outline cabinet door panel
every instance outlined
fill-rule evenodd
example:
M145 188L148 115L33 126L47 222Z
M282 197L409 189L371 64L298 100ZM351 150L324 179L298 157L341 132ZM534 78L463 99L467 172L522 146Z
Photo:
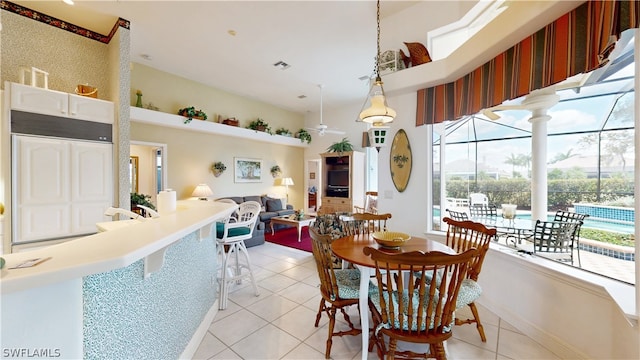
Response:
M14 149L16 170L14 174L17 187L18 204L25 206L43 204L59 204L68 202L70 198L69 193L69 145L64 141L22 136L14 136L15 149Z
M89 234L97 232L96 223L107 221L111 218L105 217L104 212L111 204L110 202L89 202L85 203L79 204L74 203L71 207L71 233L75 235L84 234Z
M114 123L114 104L111 102L77 95L69 94L69 116L75 118L111 124Z
M68 104L69 99L67 93L55 91L15 83L11 83L11 108L15 110L27 111L29 112L59 116L67 116Z
M47 205L21 206L19 210L19 216L16 228L16 236L13 242L18 243L53 238L66 237L70 235L70 205L66 202L65 204Z
M75 203L96 202L111 202L112 198L113 169L112 152L112 144L81 142L75 142L71 144L71 201Z

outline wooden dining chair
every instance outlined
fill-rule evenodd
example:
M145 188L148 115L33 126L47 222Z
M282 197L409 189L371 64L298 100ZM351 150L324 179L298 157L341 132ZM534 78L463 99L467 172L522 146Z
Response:
M334 261L330 245L332 241L332 234L321 235L315 227L310 226L309 231L312 242L312 251L315 260L320 281L320 288L321 296L319 308L314 325L318 328L322 313L326 313L329 318L328 334L328 338L326 342L325 358L329 360L332 344L332 338L335 336L354 335L360 335L362 331L354 326L345 310L346 306L359 305L360 272L356 269L334 269ZM342 331L334 331L336 320L336 314L339 309L350 329Z
M363 213L367 212L376 214L378 212L377 208L377 204L378 192L376 191L367 191L365 194L365 202L364 207L359 206L355 205L354 206L355 213Z
M367 247L363 250L365 255L370 255L375 264L375 275L378 287L376 292L370 294L369 305L374 326L368 351L372 351L374 344L381 359L385 355L387 359L404 358L427 358L427 353L418 353L408 349L398 349L397 345L398 341L422 344L429 344L428 358L447 359L443 342L451 337L458 294L463 281L466 277L472 263L478 256L478 250L471 249L459 254L452 255L434 251L425 253L417 251L405 253L392 253ZM436 278L440 281L430 281ZM389 338L387 347L386 338Z
M343 228L347 236L348 235L356 235L369 234L378 231L387 231L387 220L393 216L389 213L380 214L364 213L357 213L346 216L340 216L343 223Z
M477 299L481 295L482 289L477 283L484 259L489 247L490 242L496 237L497 231L495 228L488 228L482 224L468 220L464 221L457 221L446 216L443 221L448 224L446 240L446 244L457 252L462 252L474 248L478 250L479 254L473 261L467 274L467 278L463 283L458 298L457 309L468 305L473 315L473 319L460 319L456 317L455 322L456 325L469 324L475 323L482 341L486 343L486 337L475 303Z

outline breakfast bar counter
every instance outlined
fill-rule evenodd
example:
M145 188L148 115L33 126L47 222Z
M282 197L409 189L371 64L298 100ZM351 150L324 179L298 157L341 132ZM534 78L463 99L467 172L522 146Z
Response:
M216 220L228 215L235 210L236 205L216 202L188 200L178 202L175 212L122 227L32 251L4 255L8 270L3 271L0 281L2 320L2 337L0 345L8 357L35 357L84 358L177 358L194 353L200 341L197 334L206 330L217 309L216 270L216 247L213 231ZM9 269L33 258L46 260L32 267Z

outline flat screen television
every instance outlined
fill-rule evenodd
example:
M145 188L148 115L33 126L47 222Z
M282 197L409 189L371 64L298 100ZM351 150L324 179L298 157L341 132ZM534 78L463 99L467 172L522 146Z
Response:
M331 187L349 187L349 170L329 170L327 173L327 185Z

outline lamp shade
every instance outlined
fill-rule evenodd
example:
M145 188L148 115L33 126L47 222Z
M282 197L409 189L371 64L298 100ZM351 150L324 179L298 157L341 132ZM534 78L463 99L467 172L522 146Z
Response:
M294 185L292 178L288 177L284 177L286 178L282 178L281 183L280 185L285 186L290 186Z
M206 184L198 184L194 190L192 194L193 197L197 197L201 200L206 200L209 196L213 195L213 193L209 186Z
M381 82L376 82L372 90L373 94L371 97L371 106L362 111L359 116L362 121L376 125L382 125L393 121L396 115L395 111L387 106L383 91ZM379 86L379 90L375 88Z

